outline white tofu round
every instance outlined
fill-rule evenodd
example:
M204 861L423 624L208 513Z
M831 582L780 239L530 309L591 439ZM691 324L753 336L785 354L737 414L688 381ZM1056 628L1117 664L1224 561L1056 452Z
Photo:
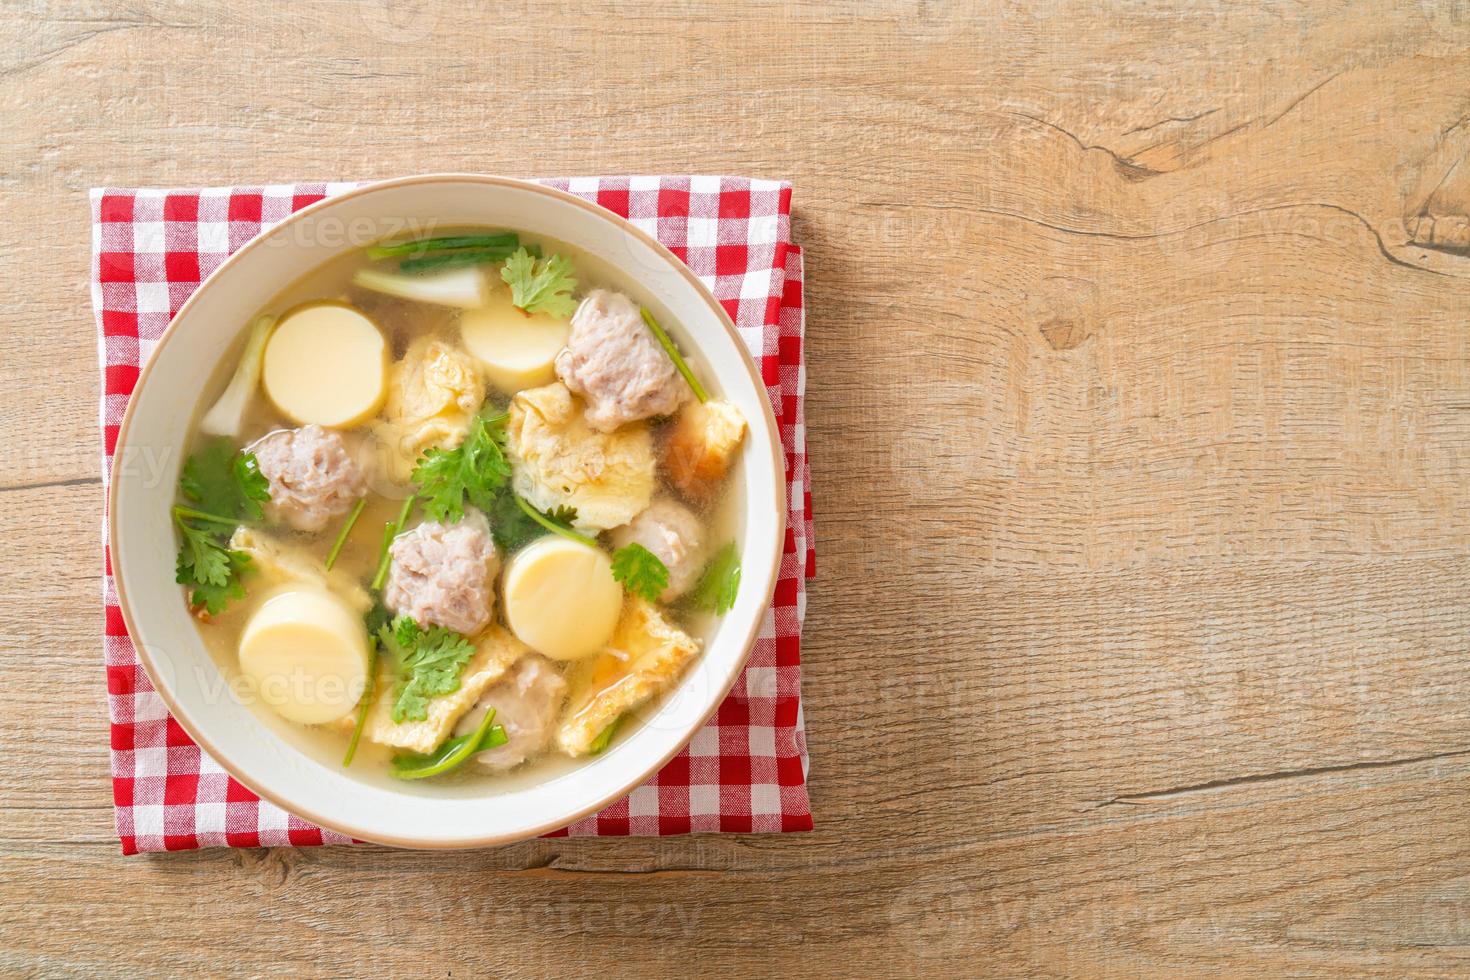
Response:
M606 644L617 624L623 606L623 588L612 578L611 561L604 551L555 535L537 540L517 553L508 563L503 582L503 605L508 626L523 643L556 660L575 660L595 654Z
M480 362L486 377L494 387L506 394L548 384L555 379L555 358L567 342L571 324L543 314L528 315L512 305L508 290L501 288L493 291L490 301L482 308L464 311L460 323L464 345Z
M265 601L246 624L239 644L239 665L261 699L285 719L307 725L323 724L343 718L354 709L365 686L370 655L365 630L360 618L342 600L322 589L306 587L281 591Z
M353 307L332 302L303 306L284 317L269 338L263 358L262 383L268 397L287 416L301 425L314 423L333 428L347 428L358 424L375 414L385 398L388 346L374 322Z

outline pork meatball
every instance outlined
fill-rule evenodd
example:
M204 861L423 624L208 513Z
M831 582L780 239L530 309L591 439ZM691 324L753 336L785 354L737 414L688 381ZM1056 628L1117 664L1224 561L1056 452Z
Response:
M429 520L396 537L390 548L390 568L384 591L384 602L394 614L410 616L422 625L437 625L468 636L477 633L490 622L493 602L493 581L500 565L485 515L467 507L461 521L449 525Z
M607 433L628 422L673 413L689 394L689 388L672 361L642 319L639 308L625 295L605 290L595 290L588 295L574 315L566 348L558 354L555 363L557 375L570 390L582 396L587 405L586 418L590 426Z
M655 500L631 522L611 531L611 539L615 547L620 548L632 543L641 544L661 560L670 572L668 585L659 598L662 603L672 602L692 586L700 573L703 547L703 530L699 520L689 508L669 498Z
M567 683L547 658L531 654L521 658L510 673L485 691L473 709L460 719L456 729L457 735L473 732L482 720L487 709L492 708L497 712L493 723L503 726L507 737L506 744L475 755L476 763L493 771L506 771L542 752L550 741L553 726L566 695Z
M273 520L283 522L300 531L318 532L334 518L345 514L366 491L366 477L349 453L341 435L316 424L311 424L298 429L276 431L257 441L250 449L255 455L258 467L269 483L270 501L266 514Z

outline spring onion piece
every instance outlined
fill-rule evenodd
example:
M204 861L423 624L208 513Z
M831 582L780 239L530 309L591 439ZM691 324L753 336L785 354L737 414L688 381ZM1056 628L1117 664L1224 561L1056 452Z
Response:
M519 245L519 236L515 233L500 233L489 235L464 235L422 239L385 245L374 245L367 249L368 257L375 260L403 256L417 256L432 252L472 249L499 248L513 250Z
M360 269L353 275L352 284L360 288L411 301L458 308L470 309L484 306L488 296L486 279L482 271L469 265L430 274L409 275L371 267Z
M214 405L201 419L199 425L201 431L217 435L238 437L243 427L245 413L259 385L264 349L276 321L274 316L266 315L259 318L253 326L235 371L226 388Z
M702 403L708 401L708 395L685 361L670 337L658 323L648 309L645 307L640 309L642 317L684 378L697 398Z
M344 768L350 767L366 723L366 719L374 700L377 670L378 652L378 643L370 631L369 636L369 660L365 688L361 698L356 721L342 764Z
M588 750L590 755L598 755L607 748L622 720L623 716L619 716L599 733L590 745Z
M406 259L401 262L398 267L400 272L409 273L460 266L484 264L503 261L513 253L511 249L484 249L482 250L466 250Z
M548 531L584 545L591 547L596 547L596 542L591 538L581 534L562 524L551 519L533 507L521 497L516 495L516 502L522 511L529 517Z
M362 497L357 503L352 510L337 537L325 560L325 569L330 571L341 551L347 538L366 504L366 497Z
M389 773L395 778L407 780L427 778L445 773L457 767L477 753L506 744L508 738L502 726L492 724L497 712L490 708L474 732L448 740L435 751L427 755L410 754L394 756Z
M388 522L385 526L384 536L382 541L378 566L371 587L375 590L381 589L386 578L390 560L390 547L393 540L401 532L409 517L413 506L416 500L416 495L410 495L405 501L396 521Z

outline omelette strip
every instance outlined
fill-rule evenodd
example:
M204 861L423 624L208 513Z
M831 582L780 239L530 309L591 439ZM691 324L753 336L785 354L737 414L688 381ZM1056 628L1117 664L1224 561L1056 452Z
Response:
M677 628L662 616L656 607L639 597L629 598L618 626L606 648L574 678L568 706L553 739L559 750L573 757L587 754L600 733L625 713L640 706L672 684L699 652L700 642Z

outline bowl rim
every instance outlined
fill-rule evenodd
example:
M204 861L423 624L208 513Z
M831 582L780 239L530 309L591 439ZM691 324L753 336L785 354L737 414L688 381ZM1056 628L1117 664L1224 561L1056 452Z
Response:
M132 388L115 441L105 503L108 517L107 548L117 602L132 647L168 710L194 742L242 785L286 812L359 840L402 848L446 850L494 846L528 840L565 827L623 797L664 767L710 721L745 668L776 589L789 517L783 445L766 384L728 313L694 272L657 239L614 212L561 189L523 179L475 173L441 172L374 181L316 201L262 230L226 258L193 291L166 325ZM772 459L775 542L772 560L765 572L764 596L741 641L741 653L711 703L668 752L619 781L618 788L564 816L522 832L425 839L379 835L317 814L295 802L290 803L269 788L242 775L238 767L217 750L200 725L181 708L167 684L162 683L148 645L134 638L141 636L128 599L118 545L117 497L123 458L139 397L165 344L178 334L178 324L209 286L277 231L354 197L390 188L445 182L474 183L532 192L579 208L644 243L690 284L723 328L758 393ZM745 504L747 511L758 498L757 488L750 489Z

